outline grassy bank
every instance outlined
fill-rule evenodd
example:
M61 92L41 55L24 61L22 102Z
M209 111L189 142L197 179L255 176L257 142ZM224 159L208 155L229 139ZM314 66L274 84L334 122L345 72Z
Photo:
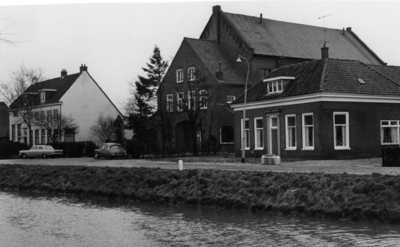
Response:
M122 168L70 166L10 165L0 165L0 186L2 190L12 189L60 194L71 194L79 196L161 203L167 203L221 207L229 209L240 209L256 211L272 211L286 214L343 219L377 221L381 222L400 223L400 177L376 174L368 175L333 174L313 173L309 174L301 173L246 172L213 170L185 170L181 172L177 170L142 168Z

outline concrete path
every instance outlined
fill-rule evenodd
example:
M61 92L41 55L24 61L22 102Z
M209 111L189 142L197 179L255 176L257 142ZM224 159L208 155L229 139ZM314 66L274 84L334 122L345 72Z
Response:
M284 162L280 165L267 165L244 163L218 163L184 162L184 169L210 169L233 170L270 171L277 172L308 172L342 173L363 174L367 174L378 173L392 175L400 175L400 167L382 167L382 162L381 158L374 158L370 159L344 160L316 160L306 161ZM86 158L67 158L45 159L18 159L0 160L0 164L9 164L64 165L78 165L112 167L145 167L169 169L178 169L178 162L125 159L107 160L103 159L97 160L85 157Z

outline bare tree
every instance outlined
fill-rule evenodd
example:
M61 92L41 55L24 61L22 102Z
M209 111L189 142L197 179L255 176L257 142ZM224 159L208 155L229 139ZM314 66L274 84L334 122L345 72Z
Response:
M109 116L105 116L102 114L100 114L97 119L94 125L91 126L91 130L93 135L99 138L102 143L103 143L107 140L111 140L115 139L116 127L114 124L115 119L114 121L113 117Z
M34 116L33 119L33 124L37 127L41 129L47 130L48 135L52 143L53 142L60 142L65 135L67 131L73 131L74 134L77 134L79 131L79 127L75 120L72 116L61 115L57 116L52 114L51 111L47 111L47 116L42 115Z

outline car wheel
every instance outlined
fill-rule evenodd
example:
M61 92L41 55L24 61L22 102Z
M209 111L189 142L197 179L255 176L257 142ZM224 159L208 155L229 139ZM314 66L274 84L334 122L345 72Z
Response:
M27 158L27 155L26 154L22 154L22 158L25 159Z
M99 159L99 157L97 153L94 154L94 159Z
M43 154L42 157L43 159L47 159L47 155L45 154Z

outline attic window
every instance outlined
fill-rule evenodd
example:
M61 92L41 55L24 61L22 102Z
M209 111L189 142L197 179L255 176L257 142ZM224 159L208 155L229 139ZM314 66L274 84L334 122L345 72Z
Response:
M277 93L281 93L283 89L283 81L281 80L276 80L278 81L274 81L268 82L268 94Z
M365 81L363 79L359 78L358 77L358 82L361 84L365 84Z

